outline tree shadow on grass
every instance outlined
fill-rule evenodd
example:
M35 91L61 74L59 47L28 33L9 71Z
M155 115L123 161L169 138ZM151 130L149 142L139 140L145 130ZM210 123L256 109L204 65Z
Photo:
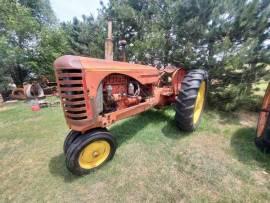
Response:
M209 108L206 108L205 112L207 117L210 118L214 117L215 118L217 114L219 117L219 123L222 124L238 124L240 123L239 119L239 115L236 113L220 111L213 108L207 107Z
M171 107L169 107L161 110L159 110L153 109L142 113L136 116L123 121L119 124L117 124L113 126L109 129L116 139L119 147L122 143L126 142L130 139L135 136L135 135L149 124L153 124L158 128L159 128L161 123L166 122L164 127L161 130L164 136L168 137L169 138L178 139L190 133L185 133L176 127L176 124L174 120L174 117L167 114L165 111Z
M255 130L254 128L250 128L244 127L246 128L241 128L236 131L233 135L231 139L231 146L233 150L239 161L243 163L251 166L255 164L267 171L270 172L270 154L265 154L256 148L254 141L255 137Z
M176 126L176 122L174 118L175 117L169 117L169 120L168 118L166 125L161 129L163 130L161 130L164 136L172 139L180 139L185 137L193 133L191 132L186 132L181 130Z
M65 157L63 153L60 154L52 158L49 163L49 170L52 175L62 177L65 182L69 183L79 179L80 177L81 176L76 176L71 173L71 171L70 173L66 167L65 162Z

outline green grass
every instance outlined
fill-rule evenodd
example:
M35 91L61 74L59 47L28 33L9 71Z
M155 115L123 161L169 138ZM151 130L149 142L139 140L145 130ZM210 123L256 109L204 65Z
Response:
M74 176L67 171L62 150L63 143L68 130L60 107L55 107L43 109L39 112L32 112L29 105L22 103L0 109L0 160L1 164L0 177L0 202L121 202L139 202L143 201L156 202L270 202L270 156L262 154L254 146L254 141L256 115L245 113L231 115L212 111L207 111L204 115L200 128L195 133L184 133L176 129L173 118L174 114L173 109L169 108L162 110L151 110L135 117L124 120L114 125L110 129L118 141L118 148L113 160L87 176L81 177Z
M254 84L253 85L253 93L256 97L257 96L263 97L267 88L268 84L268 81L262 80L260 80L260 81Z

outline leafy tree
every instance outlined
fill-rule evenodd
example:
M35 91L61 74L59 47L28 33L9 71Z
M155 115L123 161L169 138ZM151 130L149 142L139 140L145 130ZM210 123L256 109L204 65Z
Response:
M66 52L69 48L67 40L64 32L56 23L54 14L50 6L50 2L46 0L40 0L36 1L30 0L21 0L17 1L9 0L0 0L1 9L0 16L0 67L0 82L1 84L0 91L5 91L7 87L7 84L13 81L15 84L20 85L25 81L36 75L43 74L52 74L52 64L55 59Z
M37 34L36 30L37 28L37 22L33 19L29 10L14 1L0 0L0 5L6 5L2 7L3 11L3 14L1 22L2 27L1 32L1 62L0 62L4 72L8 73L16 84L21 84L29 71L27 67L27 63L29 62L29 54L34 47L35 47L35 43L32 43L35 41Z
M50 76L54 75L53 68L53 64L54 60L62 55L67 52L70 48L67 37L66 36L64 30L60 28L56 28L44 27L41 32L39 36L39 42L37 47L35 51L35 56L34 54L32 62L33 61L31 65L33 67L32 70L36 75L41 75Z
M49 0L18 0L19 3L23 6L30 9L32 16L38 21L41 26L47 25L51 25L55 23L56 21L56 17L51 7L50 2Z

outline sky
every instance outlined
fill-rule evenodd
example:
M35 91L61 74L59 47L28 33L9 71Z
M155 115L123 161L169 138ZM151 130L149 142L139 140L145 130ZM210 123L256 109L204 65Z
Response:
M91 13L95 16L97 16L97 9L101 7L99 2L101 1L99 0L50 0L51 4L52 7L57 17L61 22L66 21L71 21L75 15L77 17L80 19L83 14L88 15ZM108 1L109 0L103 0L104 4L106 5Z

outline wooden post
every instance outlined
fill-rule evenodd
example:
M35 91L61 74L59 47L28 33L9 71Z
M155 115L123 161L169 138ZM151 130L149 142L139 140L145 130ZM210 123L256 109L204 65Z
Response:
M110 18L108 21L108 36L105 42L105 59L108 60L113 60L113 47L112 32L112 21Z

